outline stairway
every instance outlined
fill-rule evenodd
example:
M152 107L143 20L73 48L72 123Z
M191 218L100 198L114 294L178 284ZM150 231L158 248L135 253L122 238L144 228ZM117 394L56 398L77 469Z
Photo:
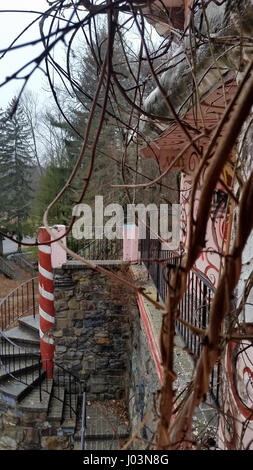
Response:
M43 430L43 435L56 436L69 436L72 447L76 450L81 450L82 420L82 396L77 389L73 391L74 383L69 388L70 380L74 377L71 373L55 364L54 369L54 379L47 379L45 372L41 366L39 332L39 315L35 315L35 319L32 315L17 320L18 325L0 334L0 404L5 403L19 413L30 415L36 424L38 419L43 420L47 429ZM112 410L108 409L104 412L102 406L95 403L88 402L86 408L85 450L100 450L119 449L119 442L115 437L115 430L121 443L125 442L129 434L125 424L119 420ZM62 370L64 375L65 382L61 374Z
M54 379L47 379L45 371L41 368L39 329L39 317L37 314L34 319L32 315L18 319L18 325L4 332L0 338L0 399L1 403L7 403L19 413L29 413L33 416L38 416L46 422L50 433L63 434L70 435L74 435L77 422L77 408L81 396L78 392L78 389L72 390L76 384L71 380L75 377L59 366L55 365Z

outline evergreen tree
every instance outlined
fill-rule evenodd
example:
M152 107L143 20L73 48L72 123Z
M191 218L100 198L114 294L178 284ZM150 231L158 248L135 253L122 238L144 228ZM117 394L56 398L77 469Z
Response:
M114 159L120 161L122 154L122 141L125 137L122 122L129 114L129 106L116 91L110 88L109 98L107 105L104 123L97 143L94 166L90 183L84 201L92 206L96 195L104 195L105 203L116 202L124 203L126 199L125 192L111 188L111 184L122 183L121 174L121 167ZM76 93L76 100L70 112L69 118L73 126L82 137L84 137L89 117L93 99L95 95L99 78L100 69L105 55L107 44L107 32L103 26L98 28L93 43L88 47L82 47L82 54L76 64L76 80L79 84L79 89ZM88 145L83 162L78 174L81 188L84 179L88 176L91 150L98 128L104 96L104 88L102 87L92 121ZM132 83L127 70L121 44L117 36L114 43L114 51L112 59L114 71L118 72L118 78L123 87L131 87ZM78 137L74 130L64 122L60 123L54 123L65 128L65 146L69 161L73 164L80 152L83 142L82 138Z
M31 183L31 170L34 165L32 156L30 130L21 105L12 116L11 111L15 103L15 99L13 99L10 105L5 112L1 110L0 117L0 216L1 226L3 226L10 232L15 233L18 239L22 241L23 233L23 225L28 216L30 211L32 194Z
M57 166L55 162L52 161L47 167L40 179L38 190L35 199L33 211L33 221L36 226L41 225L43 215L46 209L51 202L62 188L64 185L68 176L68 168ZM71 218L73 204L68 193L61 198L61 200L54 205L49 214L49 221L50 225L61 224L68 225L69 221ZM74 198L73 194L71 198Z

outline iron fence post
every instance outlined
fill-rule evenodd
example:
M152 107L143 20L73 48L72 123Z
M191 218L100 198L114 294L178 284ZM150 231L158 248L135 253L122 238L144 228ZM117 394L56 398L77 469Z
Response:
M81 450L84 450L85 444L85 440L86 422L86 393L84 390L83 394L82 407L82 416L81 433Z
M33 313L33 317L35 320L35 301L34 286L34 279L32 279L32 297Z

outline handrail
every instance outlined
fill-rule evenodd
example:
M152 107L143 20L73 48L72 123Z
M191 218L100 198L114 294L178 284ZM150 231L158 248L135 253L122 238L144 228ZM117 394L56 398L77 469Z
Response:
M28 356L41 357L39 351L38 353L29 351L26 350L26 348L15 343L7 336L5 332L0 330L0 336L1 336L14 347L20 350L21 353L26 353L30 355ZM77 376L77 375L60 364L59 364L53 359L43 359L43 363L45 361L53 361L56 366L60 368L65 372L72 376L73 378L78 380L78 381L82 382L84 381Z
M35 312L39 302L36 302L36 297L35 288L39 289L38 288L38 275L24 282L18 286L10 292L0 301L1 329L5 330L11 326L16 320L31 310L33 311L33 315L35 318Z
M12 372L17 372L20 368L15 369L16 362L14 357L18 356L17 363L20 367L21 357L24 360L25 368L32 366L33 369L32 374L33 381L40 379L39 380L39 385L40 402L42 399L42 392L48 393L54 398L63 403L65 401L60 398L60 387L63 386L66 392L70 397L70 403L64 405L68 406L70 419L72 415L72 411L75 415L77 411L72 405L72 395L79 395L83 393L84 383L86 383L71 371L59 364L54 360L48 359L42 360L39 352L27 351L26 348L19 346L10 339L7 336L4 332L0 330L0 363L8 375L16 381L35 389L36 385L28 384L27 379L27 372L25 378L15 376ZM55 390L53 394L48 389L48 380L46 377L46 387L43 387L41 380L41 369L42 363L44 366L46 361L46 364L50 362L50 368L53 361L55 374L53 380ZM4 358L7 354L9 359L11 356L12 351L12 360L14 371L10 371L4 362ZM8 347L6 349L6 342L3 346L3 340L8 343ZM33 364L27 365L30 360ZM36 371L38 371L38 375L36 375Z
M208 277L201 271L195 266L193 266L192 270L204 284L206 284L207 287L214 292L215 292L215 288L214 286Z
M185 344L186 348L191 356L197 360L200 356L202 346L202 342L199 336L193 333L186 325L187 323L199 328L205 329L208 325L211 302L215 291L215 287L207 277L195 265L188 275L187 283L188 287L181 300L179 306L180 317L176 324L177 329ZM167 299L169 272L180 264L180 254L167 250L161 250L161 244L159 240L147 238L141 241L141 257L157 289L157 302L160 297L163 302ZM217 364L213 370L210 379L210 393L217 406L219 406L220 372L220 364ZM159 263L155 261L158 260L164 260L164 267ZM184 320L184 325L180 320Z
M84 450L85 444L85 439L86 421L86 393L84 390L83 394L82 403L82 412L81 429L81 450Z
M123 242L121 239L108 240L108 238L98 239L93 240L81 248L77 253L85 257L87 256L92 260L115 259L115 256L118 256L120 250L122 250ZM83 254L88 250L87 255Z
M25 282L21 284L8 293L7 296L4 297L0 302L0 307L1 305L7 298L21 287L33 280L37 280L38 278L38 276L37 276L35 277L34 277L25 281Z

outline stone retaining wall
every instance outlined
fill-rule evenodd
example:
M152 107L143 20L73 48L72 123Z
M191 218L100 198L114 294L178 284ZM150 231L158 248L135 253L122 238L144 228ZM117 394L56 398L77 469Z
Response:
M160 388L158 377L145 332L142 325L135 296L125 288L113 282L105 276L77 262L68 262L60 269L55 269L54 277L55 281L55 309L56 321L53 333L55 337L56 347L56 362L79 374L85 380L89 399L105 400L124 397L129 410L130 425L132 433L136 430L145 415L152 406L154 395ZM156 425L156 417L153 410L147 423L141 432L141 437L151 439ZM118 265L112 267L119 275L123 275ZM138 439L132 446L140 449L142 445Z
M54 275L55 291L55 315L56 319L53 333L55 337L56 351L55 358L56 362L68 368L85 380L88 399L94 399L103 400L124 397L127 389L129 357L129 313L126 306L128 293L125 288L115 284L107 277L77 262L68 262L60 269L55 269ZM119 265L110 265L108 269L114 269L115 273L119 271Z
M64 435L60 426L56 426L51 424L47 421L46 414L40 411L24 411L19 409L18 405L11 407L8 403L1 400L0 405L0 450L71 450L73 446L72 436Z
M148 416L147 421L139 433L139 438L133 440L132 449L145 449L147 446L147 440L154 443L155 439L154 435L158 423L155 404L157 401L157 393L160 389L160 385L154 361L151 355L148 341L140 317L139 312L132 321L132 333L131 358L129 380L129 399L128 403L129 415L131 425L132 433L136 431L145 417Z

